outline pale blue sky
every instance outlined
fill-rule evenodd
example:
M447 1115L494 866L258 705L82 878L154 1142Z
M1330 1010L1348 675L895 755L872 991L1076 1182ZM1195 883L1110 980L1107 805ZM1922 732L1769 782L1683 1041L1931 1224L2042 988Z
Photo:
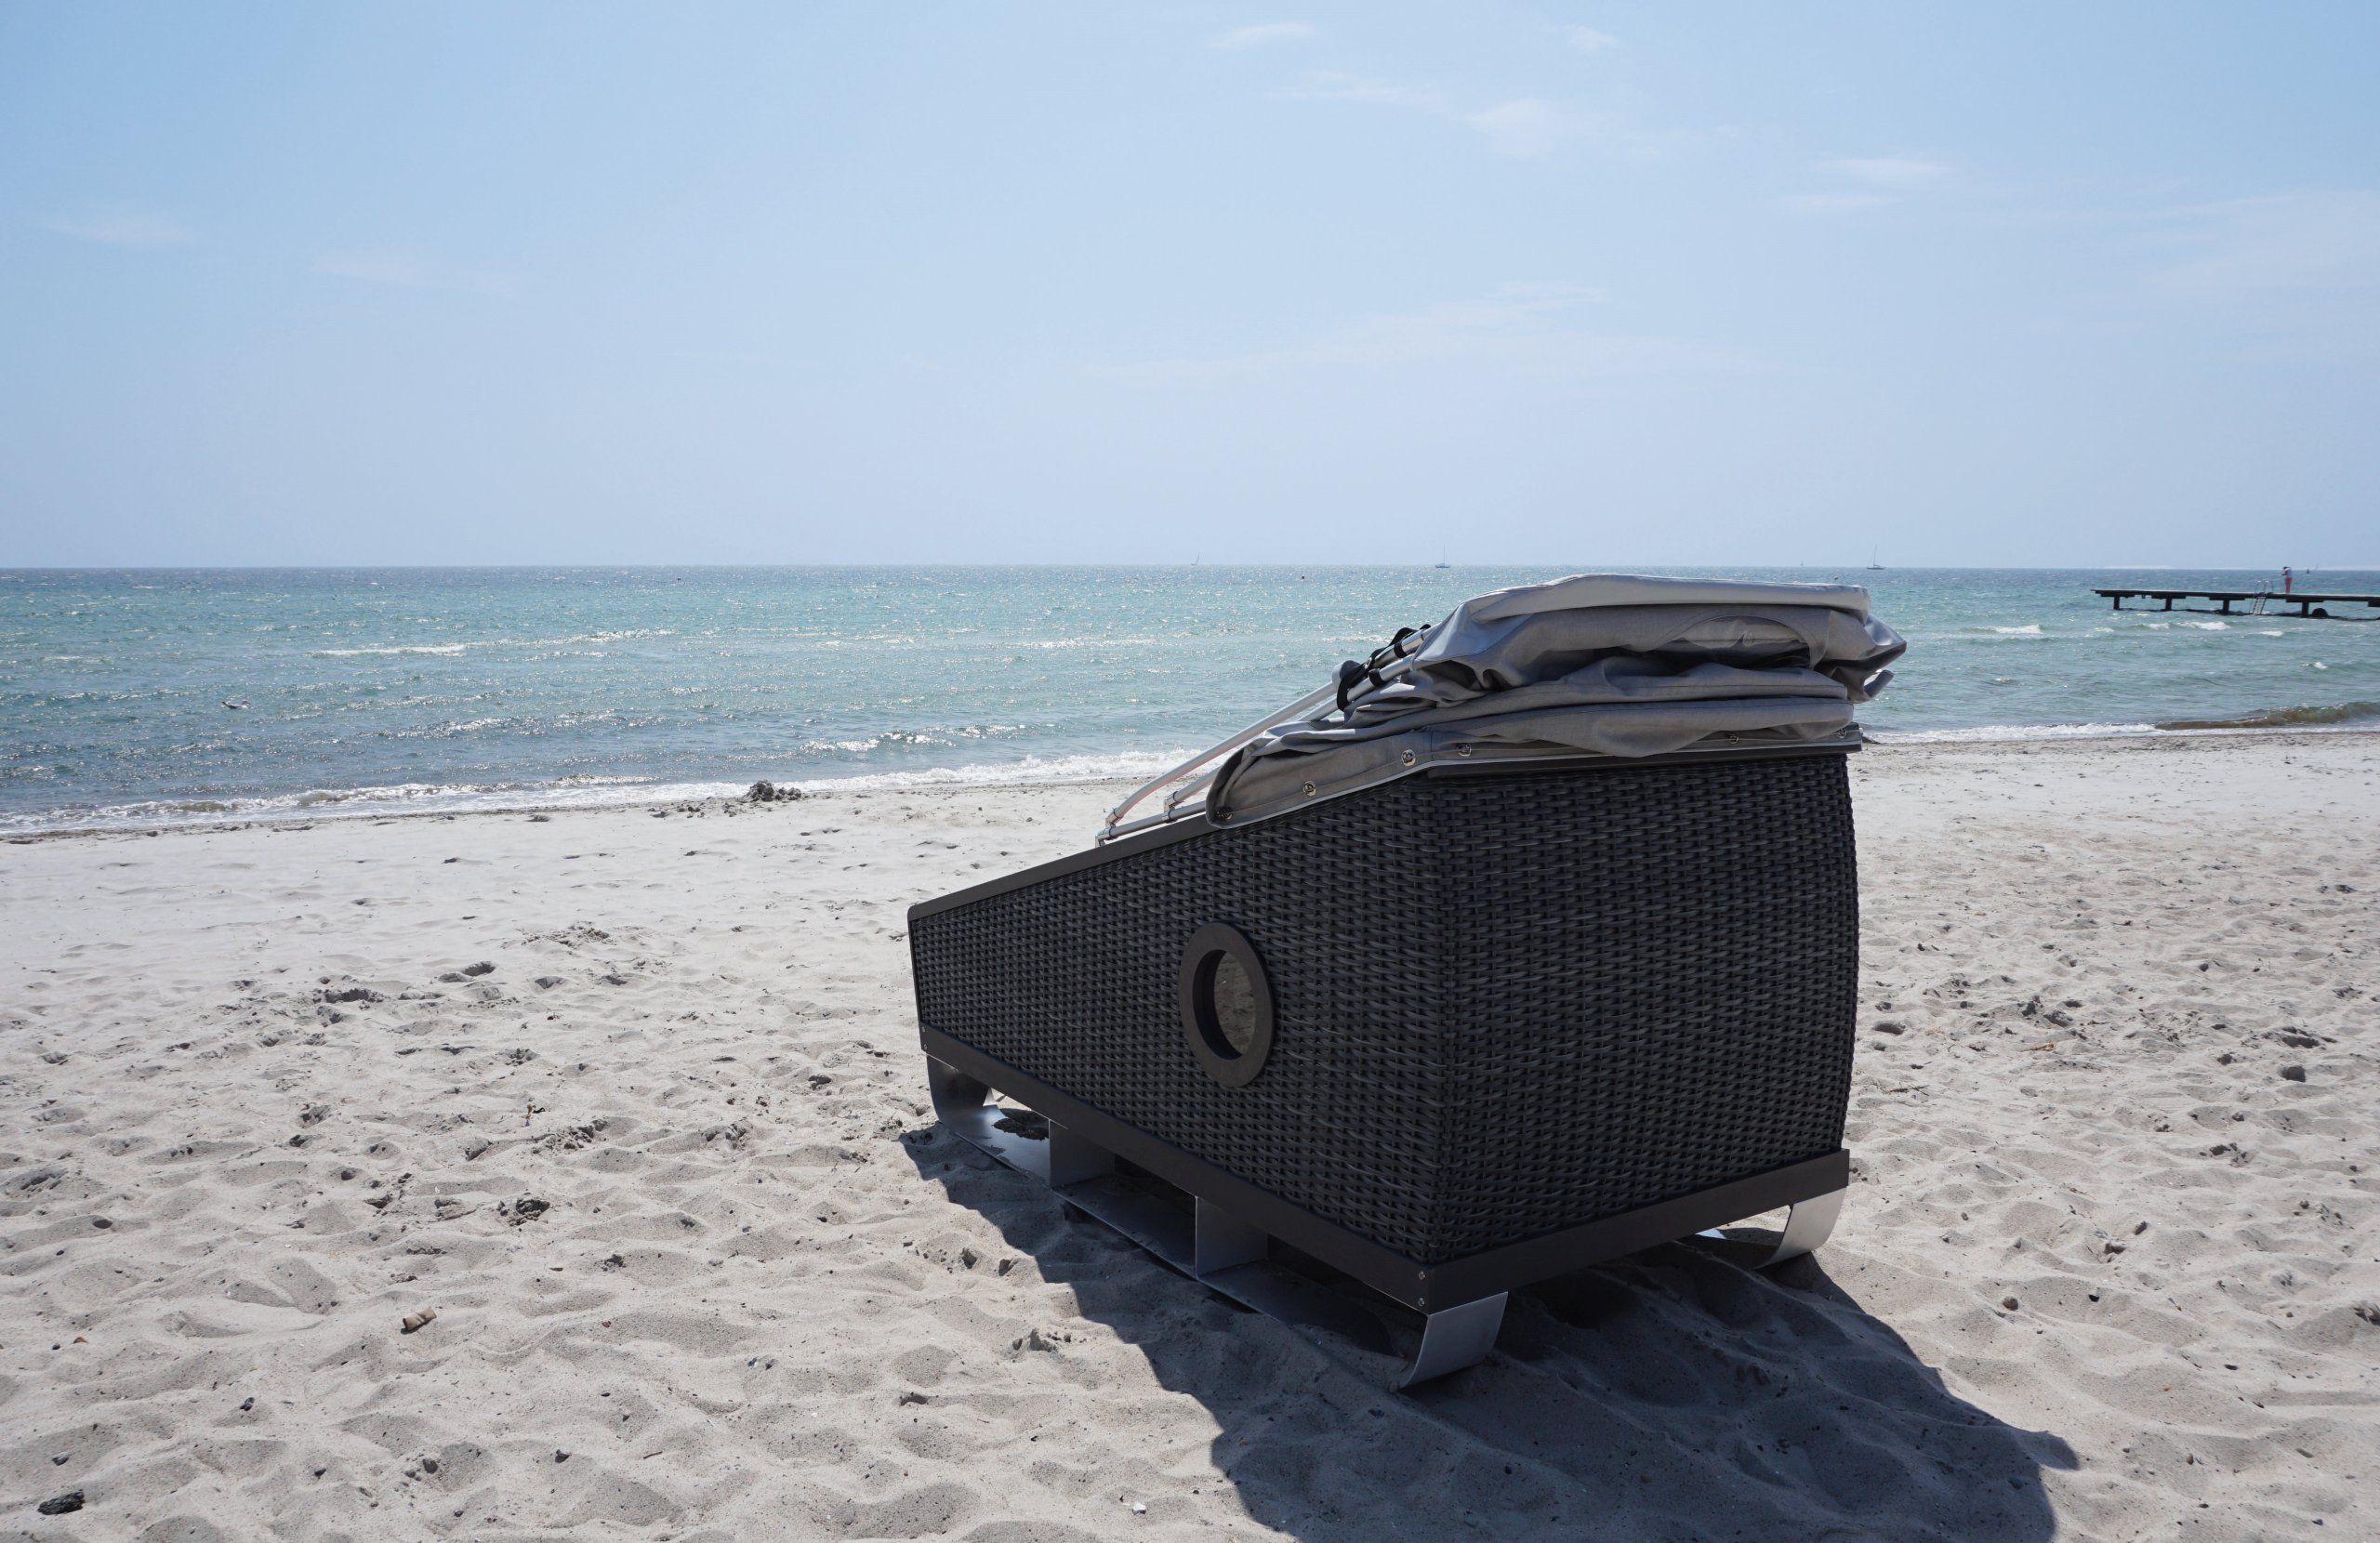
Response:
M0 563L1044 560L1514 560L1588 566L1812 560L2036 565L2380 563L2380 7L1751 5L64 6L0 0Z

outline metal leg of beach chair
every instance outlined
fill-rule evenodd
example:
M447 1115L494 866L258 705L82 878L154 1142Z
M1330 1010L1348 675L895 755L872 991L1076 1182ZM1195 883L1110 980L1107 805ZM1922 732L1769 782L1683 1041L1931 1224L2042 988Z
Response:
M1114 1172L1114 1154L1091 1141L1051 1121L1045 1121L1047 1135L1038 1136L1001 1128L1007 1113L985 1101L991 1090L985 1083L929 1056L929 1088L936 1115L944 1125L971 1144L1000 1161L1059 1188Z
M1342 1337L1368 1349L1385 1350L1377 1318L1362 1306L1337 1299L1293 1273L1244 1269L1270 1259L1271 1236L1204 1198L1195 1198L1190 1217L1128 1186L1085 1183L1116 1172L1116 1158L1106 1148L1051 1120L1042 1135L988 1099L994 1089L966 1073L929 1056L929 1084L933 1108L945 1127L984 1153L1061 1191L1068 1205L1101 1221L1213 1289L1281 1321L1325 1330L1323 1350L1337 1356L1328 1340ZM1449 1374L1482 1360L1495 1344L1507 1298L1500 1293L1424 1315L1420 1344L1411 1362L1391 1383L1401 1389Z
M1840 1188L1792 1205L1784 1231L1763 1268L1812 1253L1827 1240L1836 1223L1847 1191Z
M1762 1270L1814 1252L1828 1239L1838 1219L1846 1192L1837 1189L1791 1204L1782 1233L1756 1230L1732 1234L1719 1228L1707 1231L1685 1240L1747 1270Z
M1204 1198L1195 1198L1193 1273L1202 1280L1210 1274L1268 1258L1270 1239L1263 1231L1239 1220Z
M976 1128L985 1125L985 1101L990 1090L986 1085L941 1061L928 1057L928 1077L931 1099L938 1120L971 1143L983 1146Z
M1401 1390L1477 1364L1493 1350L1509 1294L1500 1293L1425 1315L1421 1339L1413 1362L1394 1384Z
M1116 1172L1116 1159L1110 1151L1052 1121L1049 1121L1042 1176L1054 1188L1061 1188Z

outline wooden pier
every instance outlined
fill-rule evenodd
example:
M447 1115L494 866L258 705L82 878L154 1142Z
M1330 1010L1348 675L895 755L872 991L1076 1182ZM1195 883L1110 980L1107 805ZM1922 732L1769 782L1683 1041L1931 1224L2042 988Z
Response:
M2234 603L2255 602L2251 614L2293 614L2303 617L2332 617L2331 605L2359 605L2380 611L2380 594L2363 594L2232 590L2183 590L2143 588L2095 588L2095 593L2111 600L2111 609L2122 612L2127 598L2162 601L2164 613L2176 610L2176 600L2200 600L2219 602L2219 609L2209 612L2205 606L2182 606L2183 610L2227 615L2235 614ZM2347 619L2380 619L2376 616Z

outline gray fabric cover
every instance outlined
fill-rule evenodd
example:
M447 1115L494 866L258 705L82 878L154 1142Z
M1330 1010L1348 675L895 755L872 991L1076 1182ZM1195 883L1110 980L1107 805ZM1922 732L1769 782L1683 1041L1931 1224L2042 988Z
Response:
M1882 690L1906 643L1870 614L1865 588L1845 585L1796 585L1590 574L1471 599L1424 634L1404 676L1355 694L1348 710L1276 726L1234 755L1217 775L1208 803L1214 816L1251 819L1454 758L1473 760L1567 753L1640 758L1708 745L1813 740L1851 731L1854 707Z

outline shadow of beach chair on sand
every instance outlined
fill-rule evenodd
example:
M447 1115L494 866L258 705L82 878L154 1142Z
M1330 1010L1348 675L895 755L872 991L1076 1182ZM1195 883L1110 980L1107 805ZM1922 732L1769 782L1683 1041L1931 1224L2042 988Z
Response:
M1669 1245L1514 1292L1496 1352L1476 1365L1400 1395L1381 1390L1378 1367L1341 1345L1323 1354L1298 1330L1211 1293L945 1131L918 1129L906 1147L921 1175L989 1220L1046 1281L1071 1288L1081 1314L1140 1351L1160 1388L1197 1399L1217 1423L1210 1456L1254 1522L1302 1538L1374 1543L1384 1537L1585 1536L1599 1539L1818 1538L2047 1540L2058 1533L2043 1474L2076 1465L2064 1439L2013 1426L1951 1393L1890 1326L1864 1311L1811 1257L1759 1273L1690 1244ZM969 1396L997 1405L1003 1390L979 1381ZM1020 1386L1020 1405L1047 1393Z

